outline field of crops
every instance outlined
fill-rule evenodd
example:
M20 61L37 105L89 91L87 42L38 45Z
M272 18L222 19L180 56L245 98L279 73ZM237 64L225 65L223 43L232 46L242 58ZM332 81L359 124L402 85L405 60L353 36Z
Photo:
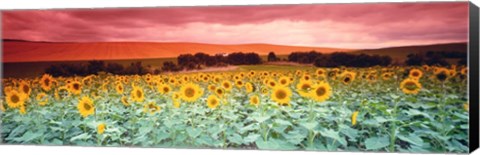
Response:
M55 78L48 75L25 79L3 79L2 83L4 87L0 106L1 112L1 142L9 144L77 145L86 146L130 146L153 147L254 149L285 150L352 151L427 152L447 152L466 153L468 149L468 123L467 68L454 66L446 68L427 66L418 67L330 68L298 67L294 69L286 67L258 66L243 66L240 71L126 76L105 74L82 77L61 77Z

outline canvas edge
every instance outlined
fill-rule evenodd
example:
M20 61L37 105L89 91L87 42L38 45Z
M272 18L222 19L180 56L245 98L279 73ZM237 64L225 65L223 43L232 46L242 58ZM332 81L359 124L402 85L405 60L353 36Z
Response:
M469 1L469 33L468 50L469 60L468 64L469 70L469 107L470 111L469 116L469 143L470 153L478 149L479 145L479 111L479 51L479 8L473 3Z

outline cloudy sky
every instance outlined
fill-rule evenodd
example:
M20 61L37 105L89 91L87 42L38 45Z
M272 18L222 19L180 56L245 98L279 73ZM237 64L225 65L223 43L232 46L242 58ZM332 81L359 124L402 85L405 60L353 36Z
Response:
M19 39L37 41L61 41L84 42L119 41L187 42L222 44L266 43L271 44L328 47L351 48L376 48L394 46L429 44L453 42L466 42L468 35L468 2L452 2L448 3L386 3L352 4L296 5L229 6L195 7L130 8L59 10L32 10L4 11L2 15L2 39Z

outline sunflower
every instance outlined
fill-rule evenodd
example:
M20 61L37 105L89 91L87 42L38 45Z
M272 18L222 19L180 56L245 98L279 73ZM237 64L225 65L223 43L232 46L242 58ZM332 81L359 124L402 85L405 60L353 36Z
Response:
M466 103L464 105L463 103L463 108L467 111L469 111L469 105L470 104Z
M6 95L6 100L8 107L13 108L18 108L24 105L25 101L25 94L20 93L16 90L10 90Z
M105 123L100 123L97 127L97 133L99 134L103 134L105 130L106 126Z
M277 86L277 83L272 79L268 79L267 84L268 87L273 88Z
M20 84L19 88L20 92L26 95L27 97L30 96L31 90L31 89L28 83L24 81L23 80Z
M230 82L228 81L223 81L222 84L222 88L226 90L226 91L230 91L232 88L232 86Z
M375 82L377 80L377 76L374 74L369 74L366 76L366 80L369 82Z
M382 75L381 75L383 80L389 80L391 78L392 74L393 73L387 72L386 73L382 73Z
M468 68L467 67L463 67L460 72L462 75L467 75L468 73Z
M79 95L80 94L82 90L82 86L80 82L76 81L73 82L72 81L69 87L70 94L71 93L75 95Z
M160 111L161 109L161 107L157 105L156 104L155 102L151 102L149 103L144 105L144 112L147 113L147 112L151 114L153 114Z
M359 112L358 111L354 111L351 117L352 126L356 125L357 121L357 117Z
M170 86L166 84L160 84L157 88L161 95L162 94L167 94L172 90Z
M345 71L345 72L341 74L342 80L342 81L344 84L348 84L352 82L353 80L354 82L355 77L355 73L353 72Z
M300 96L305 97L309 97L309 93L310 89L314 86L313 85L312 81L300 81L296 86L296 91L298 92Z
M250 100L250 105L258 106L260 102L260 100L258 96L256 95L252 96L251 96L249 100Z
M174 92L172 95L172 99L176 100L180 99L181 95L179 92Z
M130 102L129 102L127 97L126 96L122 96L121 101L124 106L130 106Z
M318 78L319 77L325 77L326 72L325 69L319 68L315 71L315 72Z
M307 81L311 80L311 76L309 74L305 73L301 78L301 80L306 81Z
M173 107L178 108L180 108L181 105L179 100L174 99L173 102Z
M188 83L184 85L183 85L180 90L182 100L189 102L193 102L195 101L203 95L203 93L199 85L192 83Z
M272 92L271 95L271 99L281 105L290 105L290 98L292 94L291 90L287 87L279 86L275 86L277 87L274 87Z
M241 80L236 80L235 83L238 88L242 88L244 86L244 82Z
M211 83L208 87L208 91L209 89L212 93L213 92L216 90L216 86L212 84Z
M418 94L418 93L422 87L420 83L417 80L408 78L404 80L403 80L400 85L400 87L405 94Z
M77 105L77 107L80 113L84 118L90 115L94 114L95 109L93 101L89 97L83 96L79 101Z
M225 92L224 93L224 89L221 88L217 88L215 91L215 93L217 96L222 97L223 96Z
M434 73L434 77L438 80L442 82L446 81L449 77L449 70L445 68L438 68Z
M283 86L288 86L290 83L291 82L289 77L284 76L282 77L278 80L278 83Z
M245 85L245 88L247 93L251 93L251 92L255 91L255 89L254 85L249 82L248 81Z
M322 102L330 98L330 97L332 93L332 89L330 85L328 83L321 81L321 82L314 86L313 87L309 92L309 97L310 97L314 100L318 102Z
M44 74L41 79L40 81L41 87L44 91L48 91L51 90L52 86L54 81L52 76L47 74Z
M5 108L2 101L1 103L0 101L0 111L5 112Z
M142 88L135 86L133 86L133 88L131 92L131 97L133 101L139 102L143 102L145 98L144 96L144 92Z
M25 115L26 113L26 109L25 105L21 105L19 111L21 115Z
M47 94L46 94L42 92L38 94L37 93L36 99L39 105L42 106L46 105L48 101Z
M220 104L220 100L214 95L210 95L207 99L207 105L210 109L214 109Z
M269 93L269 89L268 89L264 87L261 89L261 93L264 95L267 95Z
M115 88L117 93L119 94L123 94L124 92L124 88L123 84L119 82L119 83L116 84Z
M410 78L417 79L417 80L421 78L423 76L423 72L421 70L417 69L412 69L411 71L410 69L409 76Z

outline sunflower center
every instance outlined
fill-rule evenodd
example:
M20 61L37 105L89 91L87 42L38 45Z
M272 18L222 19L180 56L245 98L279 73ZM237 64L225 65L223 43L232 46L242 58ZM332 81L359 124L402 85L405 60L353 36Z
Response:
M275 93L275 94L278 99L285 99L287 95L287 94L284 90L280 90Z
M286 84L288 82L284 79L283 79L279 82L282 84Z
M217 105L218 101L216 99L212 99L210 102L210 105Z
M83 105L85 110L87 110L87 111L91 109L92 108L88 103L84 103Z
M216 93L217 91L217 94L222 94L224 92L220 89L217 89Z
M258 102L258 100L255 96L253 99L252 97L252 102L255 104L259 103Z
M274 87L275 85L275 83L273 82L268 83L270 84L270 86Z
M442 81L446 80L447 76L445 72L443 72L436 75L436 76L438 80Z
M49 80L48 78L44 80L45 85L49 86L50 82L50 78Z
M73 88L76 90L79 90L80 86L78 83L74 83L76 84L73 84Z
M311 88L312 87L308 84L303 84L301 87L302 90L307 90Z
M418 72L414 72L411 74L415 77L419 76L419 73Z
M345 83L349 83L351 81L350 77L345 77L344 80Z
M189 97L193 97L195 94L195 90L192 88L189 88L185 89L185 96Z
M23 86L23 91L28 94L28 93L30 90L28 86L26 85Z
M417 88L416 84L413 82L409 82L405 83L405 88L409 90L416 90Z
M316 95L318 96L322 96L326 94L326 89L324 87L320 87L316 89Z
M13 103L18 103L20 101L20 97L17 95L12 95L11 98L10 98Z
M156 106L153 104L149 104L149 109L152 111L156 110Z
M136 93L137 97L139 98L143 95L141 91L139 90L137 90Z
M168 87L164 87L163 90L165 92L169 92L169 88Z
M227 83L223 83L223 85L225 88L229 88L231 86Z

